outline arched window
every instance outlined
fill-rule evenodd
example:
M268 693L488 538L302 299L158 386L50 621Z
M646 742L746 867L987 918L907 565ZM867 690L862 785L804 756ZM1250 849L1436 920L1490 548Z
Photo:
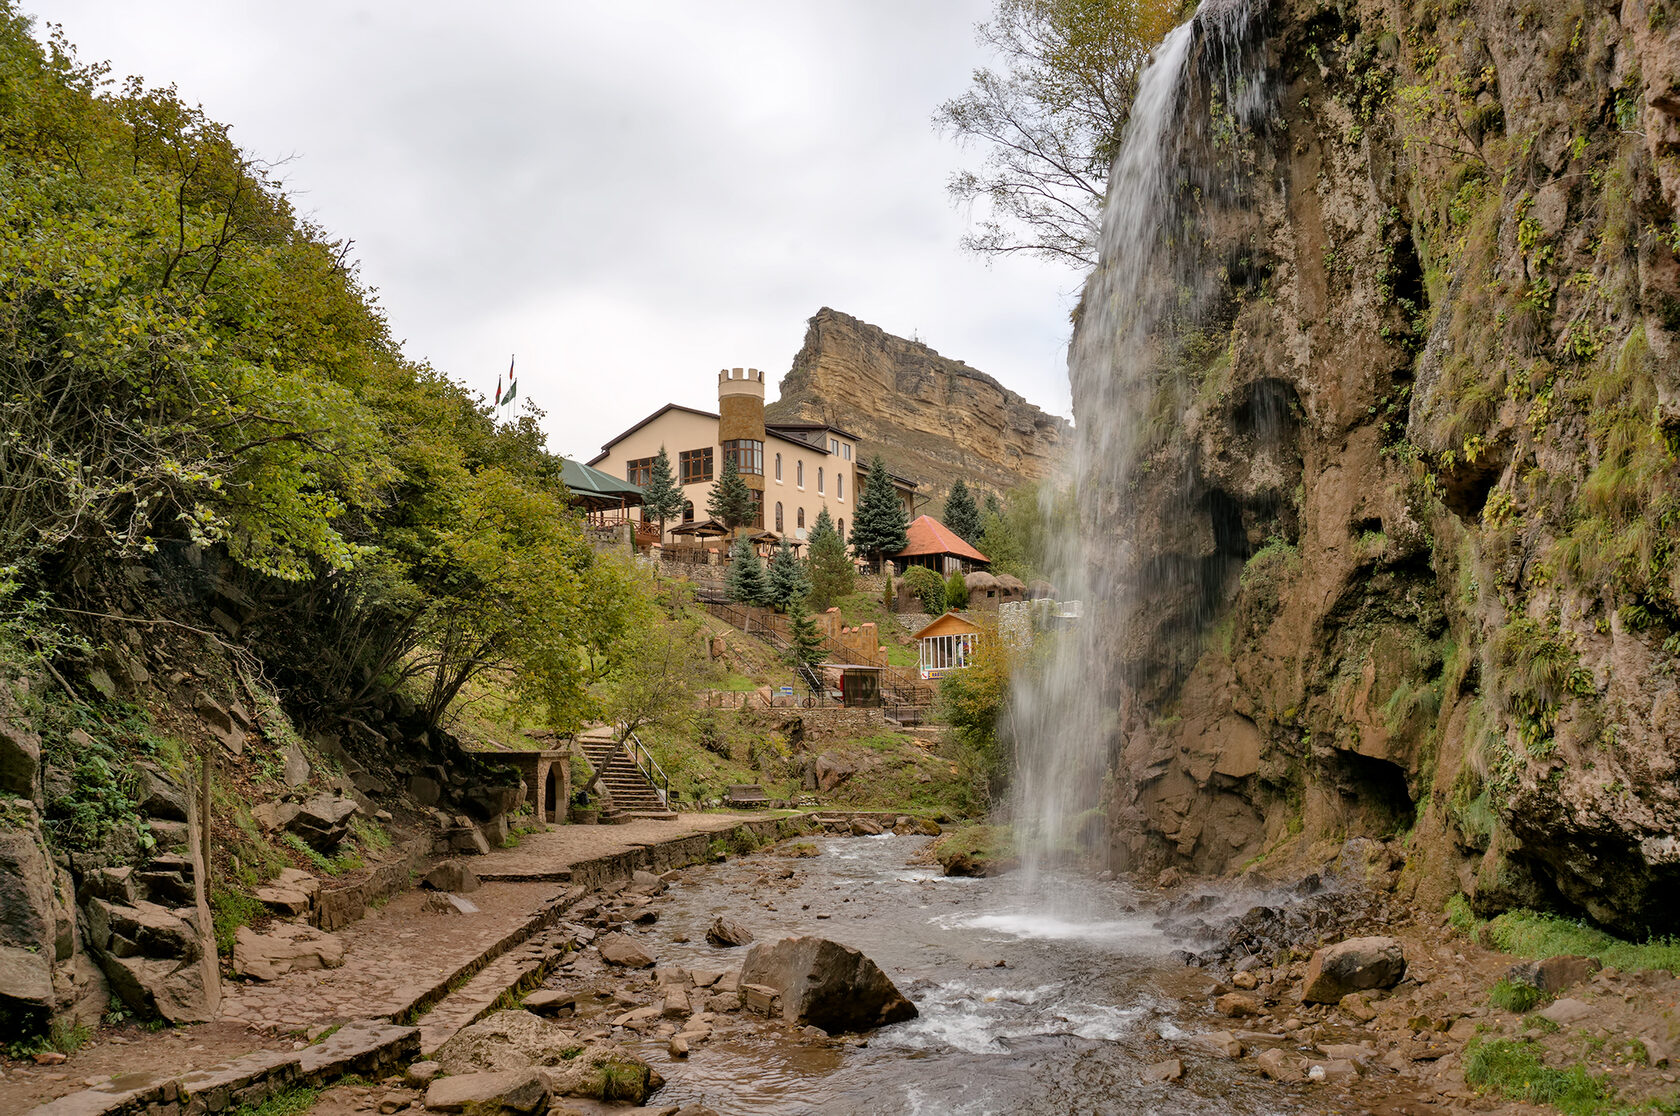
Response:
M779 452L775 454L774 463L774 474L775 480L779 482L783 480L782 465L782 456Z
M846 539L845 532L845 520L842 518L837 521L836 529L839 536L843 543Z
M694 505L692 501L685 501L682 513L682 519L684 523L693 522L695 513Z
M782 502L778 501L775 505L775 531L779 534L784 532L784 515Z
M837 499L843 501L845 497L844 494L844 473L837 474L836 480L837 486Z
M796 461L796 486L802 489L804 486L804 475L803 460Z
M824 493L824 475L823 468L819 466L817 470L816 485L816 489L819 494Z
M798 528L805 528L805 509L802 507L798 507L796 517L796 524Z

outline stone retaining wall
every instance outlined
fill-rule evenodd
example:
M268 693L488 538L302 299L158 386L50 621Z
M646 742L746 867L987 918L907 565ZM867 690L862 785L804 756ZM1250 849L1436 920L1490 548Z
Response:
M730 829L690 836L574 864L571 868L571 879L574 884L591 889L632 876L637 869L657 874L706 861L712 842L744 830L752 833L761 844L803 833L799 817L791 818L744 822Z

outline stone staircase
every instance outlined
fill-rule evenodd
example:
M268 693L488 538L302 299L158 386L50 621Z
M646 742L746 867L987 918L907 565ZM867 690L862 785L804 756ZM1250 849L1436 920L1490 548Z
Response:
M677 816L661 798L658 791L624 748L617 742L615 730L609 726L596 726L578 734L576 741L592 770L601 773L596 788L611 807L606 814L609 820L629 820L633 818L651 818L661 820L674 820Z

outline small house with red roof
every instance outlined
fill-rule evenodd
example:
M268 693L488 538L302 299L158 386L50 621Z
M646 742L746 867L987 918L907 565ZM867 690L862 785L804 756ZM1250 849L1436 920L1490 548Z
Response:
M988 557L966 542L943 524L928 515L921 515L911 522L907 530L907 545L903 550L890 556L902 570L911 566L926 566L946 578L953 572L987 567L990 562Z

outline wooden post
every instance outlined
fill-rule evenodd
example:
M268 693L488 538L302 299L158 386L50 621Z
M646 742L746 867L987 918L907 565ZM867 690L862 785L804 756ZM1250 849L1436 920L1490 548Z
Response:
M201 892L208 899L210 893L211 871L211 855L212 777L215 744L208 742L201 756L200 801L200 845L202 868Z

